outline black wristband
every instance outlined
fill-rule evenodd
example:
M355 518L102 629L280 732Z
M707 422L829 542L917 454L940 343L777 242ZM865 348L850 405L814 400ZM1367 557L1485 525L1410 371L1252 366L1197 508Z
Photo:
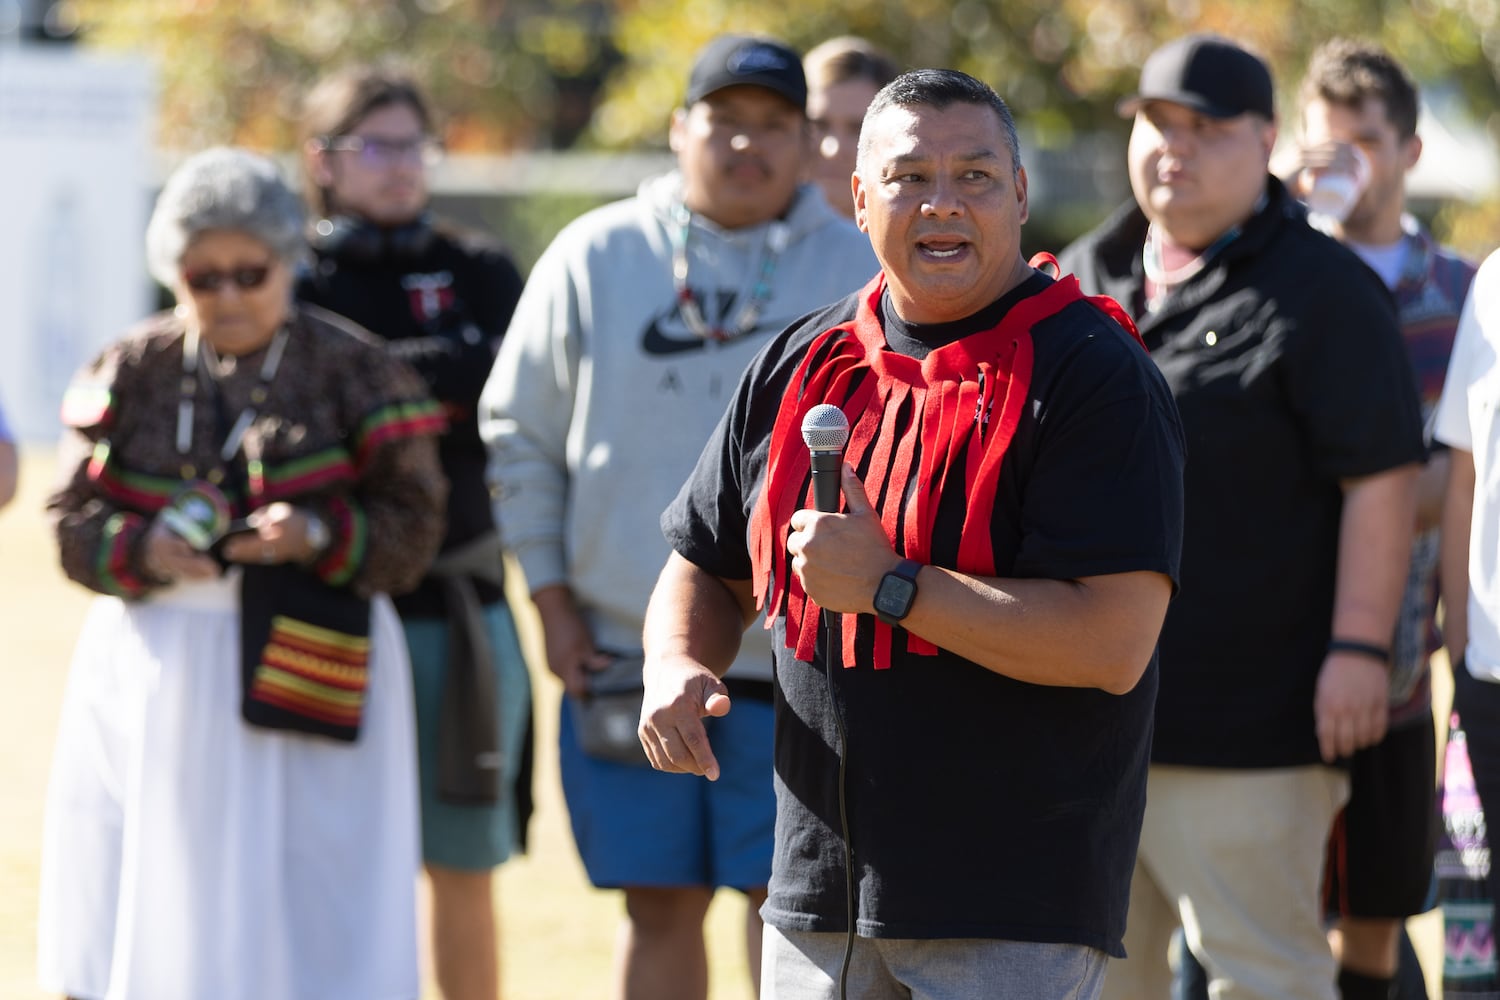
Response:
M1388 664L1391 658L1391 650L1387 647L1362 641L1335 638L1330 640L1327 649L1327 653L1346 652L1364 655Z

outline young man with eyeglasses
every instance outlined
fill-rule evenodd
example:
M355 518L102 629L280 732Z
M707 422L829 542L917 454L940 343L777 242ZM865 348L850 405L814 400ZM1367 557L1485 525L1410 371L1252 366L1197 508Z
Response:
M416 368L446 412L449 428L440 441L441 460L450 484L446 535L439 558L418 589L395 602L405 625L412 660L421 780L423 860L431 890L432 952L438 984L445 1000L492 1000L500 994L492 872L522 843L529 795L530 683L502 586L500 553L485 475L487 458L476 423L476 402L521 291L521 275L507 255L489 241L432 220L426 171L441 153L428 104L411 77L384 68L358 67L322 81L306 98L303 120L307 197L311 204L313 265L299 284L299 296L355 321L386 341L390 351Z
M798 183L810 153L805 80L799 56L780 42L723 35L700 52L669 132L679 169L641 184L637 197L589 212L562 231L534 268L481 404L484 433L495 452L501 526L523 569L542 620L549 666L567 688L560 728L561 771L576 842L594 885L624 890L627 922L619 939L613 996L646 1000L703 1000L709 983L702 922L717 886L746 892L752 975L759 971L759 907L769 878L774 816L770 655L764 636L749 636L728 676L742 699L733 719L718 720L738 752L724 760L725 779L713 786L651 771L632 729L639 713L641 638L647 599L668 550L657 522L727 406L740 374L770 337L803 313L860 287L878 269L867 238L833 212L815 189ZM585 753L584 737L602 730L574 722L599 674L616 661L633 668L634 704L622 729L633 764Z

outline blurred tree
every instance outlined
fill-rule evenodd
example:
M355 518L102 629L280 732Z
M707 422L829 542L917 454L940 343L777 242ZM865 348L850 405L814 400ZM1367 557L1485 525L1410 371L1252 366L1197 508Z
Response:
M250 4L203 0L69 0L56 6L82 25L89 44L142 49L157 57L163 88L163 141L184 149L226 139L275 146L290 138L299 93L324 69L349 61L398 54L417 69L450 119L452 143L463 149L563 148L579 139L603 148L662 146L668 111L679 101L694 51L721 31L768 32L804 49L833 34L855 33L871 38L911 65L944 65L964 69L996 86L1043 145L1066 146L1080 129L1118 128L1112 102L1133 87L1140 62L1160 41L1191 30L1218 30L1266 54L1288 103L1311 48L1334 33L1359 34L1384 42L1421 80L1458 87L1473 107L1500 121L1500 0L1006 0L811 0L798 4L747 4L734 0L257 0Z
M169 148L192 149L216 142L236 142L260 148L289 148L296 133L296 113L302 93L326 70L354 61L397 57L412 68L444 115L448 145L459 150L495 152L514 148L568 146L588 123L600 79L616 59L608 37L609 5L601 0L256 0L251 4L202 0L72 0L90 45L143 50L155 58L162 90L160 139Z
M1162 41L1193 30L1219 30L1266 55L1282 89L1283 107L1289 107L1307 57L1318 43L1338 33L1376 38L1391 49L1420 80L1460 86L1470 105L1500 119L1500 0L1165 0L957 0L939 5L927 0L824 0L796 5L747 5L729 0L617 0L614 40L623 58L591 127L590 139L608 146L660 141L665 109L679 101L693 52L710 37L724 31L767 32L805 49L831 35L850 33L866 36L912 66L952 66L986 80L1004 96L1042 145L1066 147L1079 130L1126 128L1113 114L1113 103L1135 85L1141 61Z
M1495 145L1500 145L1500 0L1004 0L814 0L810 3L745 5L734 0L617 0L613 39L622 57L585 138L606 147L663 143L667 110L680 101L693 53L704 41L724 31L773 33L803 50L832 35L850 33L868 37L911 66L951 66L988 81L1012 105L1031 145L1060 150L1076 148L1081 135L1115 135L1122 151L1129 125L1114 114L1115 102L1135 88L1141 63L1163 41L1193 31L1217 31L1241 41L1267 58L1278 85L1278 108L1295 109L1297 88L1312 49L1338 34L1371 38L1388 47L1426 88L1457 92ZM1478 256L1500 239L1493 223L1500 214L1500 191L1483 206L1449 205L1436 220L1439 234ZM1283 119L1282 129L1295 135L1296 119Z
M299 96L322 71L348 61L400 55L424 81L447 120L446 139L456 151L488 152L581 145L605 149L665 147L669 111L680 102L694 51L722 31L773 33L803 50L831 35L851 33L868 37L911 66L942 65L963 69L989 82L1011 103L1035 146L1069 150L1083 133L1103 132L1122 141L1128 126L1113 114L1114 102L1134 87L1141 61L1161 41L1194 30L1217 30L1264 53L1277 76L1281 108L1293 107L1296 86L1312 48L1334 34L1363 35L1383 42L1428 86L1459 93L1497 141L1500 131L1500 0L976 0L806 0L802 3L748 4L738 0L174 0L64 0L56 5L90 45L141 49L156 56L162 88L161 143L181 150L229 140L263 148L290 148ZM1471 234L1479 230L1461 211L1444 224Z

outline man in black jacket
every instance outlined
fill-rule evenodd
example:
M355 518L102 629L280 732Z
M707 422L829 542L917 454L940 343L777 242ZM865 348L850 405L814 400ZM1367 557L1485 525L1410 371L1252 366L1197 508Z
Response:
M1143 67L1139 93L1120 105L1134 120L1128 159L1135 200L1063 253L1063 270L1076 272L1086 291L1112 295L1138 318L1141 334L1176 397L1188 442L1181 595L1168 612L1161 639L1161 676L1146 814L1133 884L1126 947L1132 957L1113 968L1104 995L1112 998L1168 996L1167 942L1179 919L1224 999L1337 997L1319 897L1324 849L1332 820L1349 793L1344 759L1384 735L1389 649L1411 544L1415 477L1424 453L1420 413L1391 297L1351 252L1309 227L1303 210L1267 169L1276 134L1270 74L1261 60L1227 39L1197 34L1163 45Z

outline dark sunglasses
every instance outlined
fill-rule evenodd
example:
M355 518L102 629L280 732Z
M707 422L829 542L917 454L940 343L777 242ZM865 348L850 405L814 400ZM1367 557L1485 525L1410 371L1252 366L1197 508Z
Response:
M260 265L235 268L228 271L215 270L187 272L183 275L184 282L191 291L206 293L217 293L230 281L241 291L248 291L260 288L268 279L271 269L271 265Z

